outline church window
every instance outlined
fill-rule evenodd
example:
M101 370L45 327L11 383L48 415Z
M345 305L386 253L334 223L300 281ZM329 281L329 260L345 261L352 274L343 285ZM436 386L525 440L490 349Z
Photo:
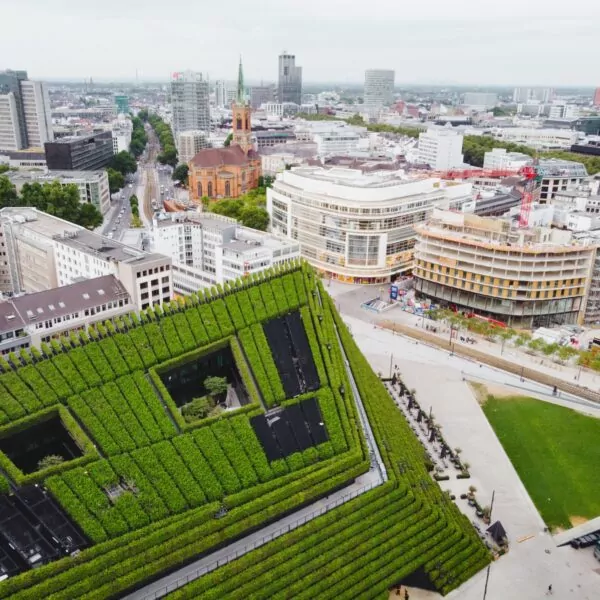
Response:
M231 194L230 182L226 181L225 184L225 196L230 198Z
M198 197L202 197L202 182L198 182L197 187L197 193Z
M237 130L241 130L242 128L242 120L240 116L238 116L237 119Z
M209 197L213 197L213 189L212 182L208 182L208 195Z

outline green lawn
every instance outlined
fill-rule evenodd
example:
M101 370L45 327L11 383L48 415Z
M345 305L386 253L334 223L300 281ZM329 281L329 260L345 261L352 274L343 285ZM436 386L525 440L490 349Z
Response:
M500 399L490 396L482 408L547 525L553 529L557 527L568 528L572 526L571 518L583 517L588 519L600 516L600 419L584 416L573 410L530 398L518 397Z

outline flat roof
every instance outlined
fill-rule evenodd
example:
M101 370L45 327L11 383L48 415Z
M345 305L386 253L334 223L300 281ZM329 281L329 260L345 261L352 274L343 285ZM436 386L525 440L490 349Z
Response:
M105 171L101 170L92 170L88 171L78 170L53 170L45 173L33 171L15 171L6 173L11 181L30 181L34 180L39 181L53 181L57 179L64 180L84 180L86 181L102 179L105 175Z

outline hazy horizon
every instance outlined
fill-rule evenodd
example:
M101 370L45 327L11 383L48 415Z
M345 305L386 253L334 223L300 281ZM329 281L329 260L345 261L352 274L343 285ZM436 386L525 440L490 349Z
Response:
M599 87L600 75L593 71L594 56L599 57L597 33L600 29L600 3L589 0L572 0L565 19L565 4L556 0L505 0L501 6L484 6L476 0L456 0L451 5L441 0L430 0L425 16L421 7L383 0L366 12L364 5L353 5L341 0L306 0L301 5L272 0L261 0L257 5L235 0L225 5L188 4L178 0L169 3L147 0L142 9L114 0L107 0L99 7L71 0L3 0L3 31L0 41L1 68L26 69L32 79L74 81L92 78L98 81L135 82L137 72L140 82L166 82L171 72L190 69L207 73L210 79L235 80L239 55L243 57L246 78L250 81L276 81L278 54L284 49L296 55L296 64L302 67L305 84L361 85L366 68L388 68L396 71L396 85L474 86L479 87L545 86L560 87Z

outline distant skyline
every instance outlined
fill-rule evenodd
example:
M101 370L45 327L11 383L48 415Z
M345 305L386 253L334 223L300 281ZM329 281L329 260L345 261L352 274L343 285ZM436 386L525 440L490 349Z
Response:
M429 85L600 87L600 72L595 67L600 54L597 37L600 26L600 4L595 0L573 0L567 5L557 0L505 0L492 8L476 0L430 0L426 5L385 0L369 5L338 0L307 0L296 4L279 0L261 0L254 4L239 0L222 3L147 0L141 7L117 0L106 0L100 5L71 0L3 0L0 45L0 68L26 69L32 79L135 81L136 68L141 81L167 81L170 72L191 69L208 73L210 79L235 79L239 54L243 56L245 73L249 81L277 81L277 56L284 50L296 54L296 64L302 66L305 83L360 84L368 68L395 69L397 85Z

